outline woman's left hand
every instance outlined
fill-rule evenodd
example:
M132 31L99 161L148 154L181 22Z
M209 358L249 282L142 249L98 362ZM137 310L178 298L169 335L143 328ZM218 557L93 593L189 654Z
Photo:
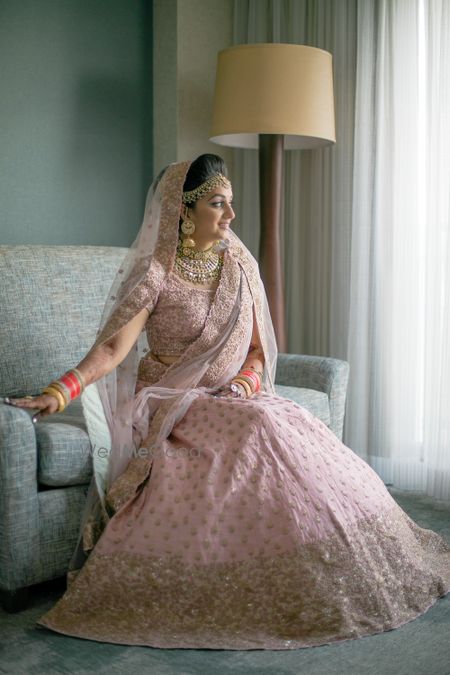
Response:
M242 398L246 399L247 397L246 391L242 385L235 383L238 389L238 392L231 390L231 382L226 384L219 387L214 395L216 397L238 398Z

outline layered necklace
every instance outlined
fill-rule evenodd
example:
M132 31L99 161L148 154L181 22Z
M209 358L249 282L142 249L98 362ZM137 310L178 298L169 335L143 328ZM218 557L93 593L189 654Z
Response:
M183 240L179 238L175 260L175 266L177 274L184 279L193 283L202 284L219 279L223 264L223 257L216 252L214 244L205 251L196 251L183 245Z

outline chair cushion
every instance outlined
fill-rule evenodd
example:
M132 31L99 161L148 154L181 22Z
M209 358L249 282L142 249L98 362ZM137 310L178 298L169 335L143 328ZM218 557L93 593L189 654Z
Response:
M45 417L36 424L35 428L38 452L38 482L42 485L54 487L81 485L89 483L92 473L92 464L91 445L81 407L79 399L72 402L63 413L56 414Z
M326 393L311 389L292 386L281 385L275 384L275 390L277 394L291 400L305 408L318 418L329 427L331 420L329 399Z

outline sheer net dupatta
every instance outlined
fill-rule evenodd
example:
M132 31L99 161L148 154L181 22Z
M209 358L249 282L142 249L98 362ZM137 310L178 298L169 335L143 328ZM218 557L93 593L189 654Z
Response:
M252 254L235 233L230 231L229 235L231 255L237 260L245 275L252 298L260 338L264 354L264 366L261 386L262 390L271 394L275 394L275 379L278 350L266 292L260 275L258 263Z
M88 386L82 396L82 404L92 448L93 473L82 518L77 545L69 566L68 582L84 562L87 554L93 547L109 518L104 499L107 486L128 462L133 452L133 430L130 405L134 397L139 361L149 348L146 332L142 331L135 345L121 364L111 372L93 384ZM113 336L145 307L154 307L168 265L175 254L182 188L190 162L170 165L158 175L148 191L142 225L115 277L104 306L97 337L93 346L101 344Z

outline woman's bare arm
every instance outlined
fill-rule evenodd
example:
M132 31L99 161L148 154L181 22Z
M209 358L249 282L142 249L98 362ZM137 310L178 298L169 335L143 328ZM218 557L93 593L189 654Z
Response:
M85 381L86 386L96 381L110 372L124 360L137 340L149 316L149 310L143 309L116 334L109 340L90 350L80 363L76 367L81 373Z
M86 386L91 384L110 372L123 361L137 340L149 316L149 312L145 307L115 335L110 339L99 345L92 348L76 367L84 378ZM55 397L49 394L42 394L36 397L30 398L6 399L14 406L40 410L42 416L54 413L58 408L58 403Z
M262 375L265 361L264 357L264 353L258 329L255 311L253 306L253 324L250 345L247 356L240 369L240 370L249 369L253 369ZM232 397L233 395L230 388L231 382L230 382L218 388L216 396Z

